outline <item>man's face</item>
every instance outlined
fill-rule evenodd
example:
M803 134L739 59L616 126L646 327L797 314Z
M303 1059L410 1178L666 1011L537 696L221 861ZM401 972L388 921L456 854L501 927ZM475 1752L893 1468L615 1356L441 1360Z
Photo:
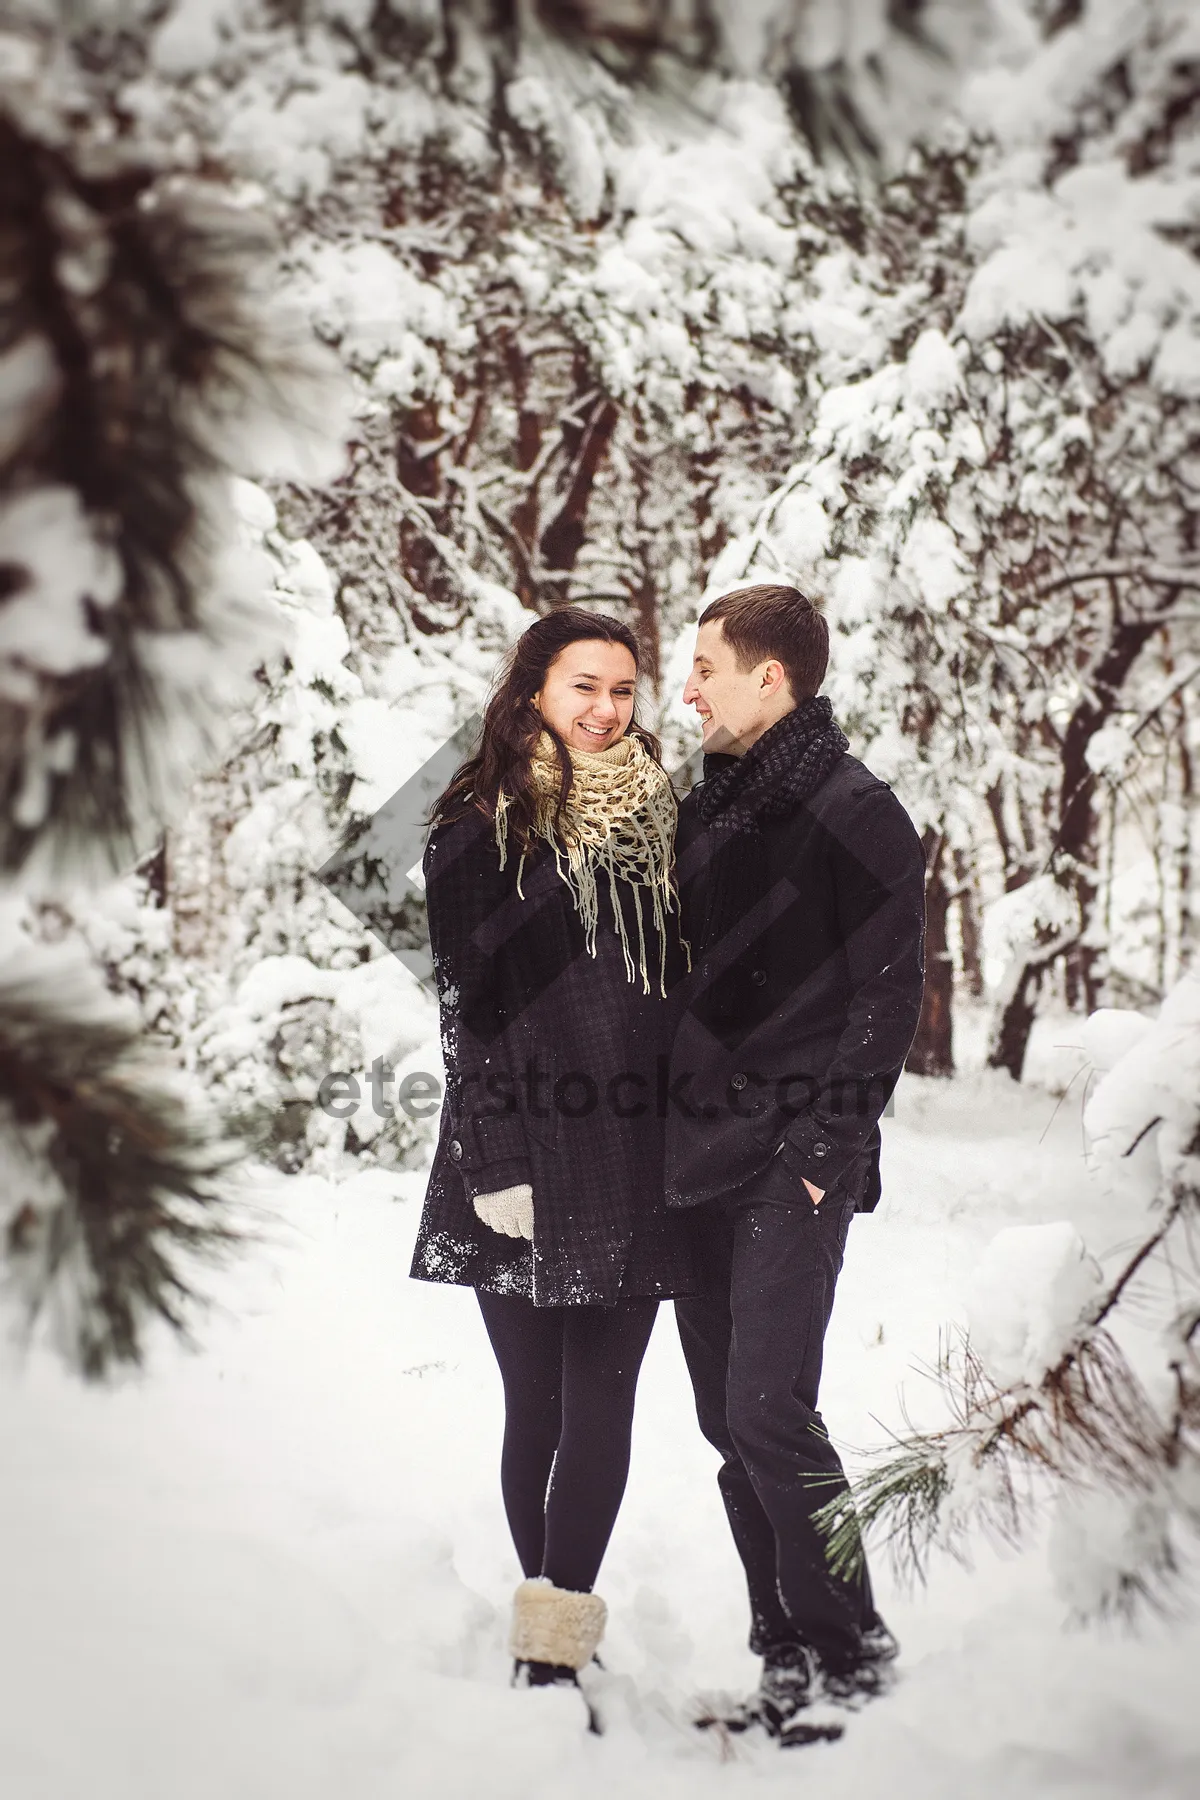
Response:
M692 669L683 693L684 704L694 705L702 723L704 753L742 754L794 704L781 663L771 658L746 671L739 667L733 650L724 639L722 619L700 625Z

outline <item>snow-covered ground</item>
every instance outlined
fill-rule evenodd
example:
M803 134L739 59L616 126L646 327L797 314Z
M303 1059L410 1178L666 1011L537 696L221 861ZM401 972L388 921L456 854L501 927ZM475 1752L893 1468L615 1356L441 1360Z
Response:
M898 1593L882 1556L874 1564L885 1613L904 1644L902 1684L853 1723L843 1743L789 1752L742 1739L732 1759L682 1721L690 1696L752 1682L744 1592L714 1484L715 1457L697 1434L669 1307L663 1309L643 1375L629 1492L599 1584L610 1605L603 1739L585 1735L572 1694L510 1691L503 1633L517 1571L498 1496L499 1385L471 1294L406 1279L424 1177L371 1171L341 1183L263 1172L260 1198L268 1241L209 1284L219 1300L196 1357L163 1340L146 1375L105 1392L87 1389L39 1351L0 1382L7 1459L0 1480L0 1539L5 1547L0 1630L0 1794L11 1800L408 1800L549 1800L549 1796L711 1796L767 1790L907 1800L1051 1796L1193 1796L1200 1791L1199 1625L1151 1621L1137 1635L1068 1629L1041 1540L1017 1554L982 1547L973 1571L939 1562L925 1591ZM1095 1195L1082 1164L1078 1100L972 1073L947 1085L904 1079L885 1137L885 1204L854 1224L827 1351L823 1412L844 1447L866 1446L900 1423L899 1389L918 1416L937 1410L937 1391L915 1366L936 1359L939 1327L961 1318L979 1255L1002 1227L1072 1219L1099 1256L1127 1239L1130 1225Z

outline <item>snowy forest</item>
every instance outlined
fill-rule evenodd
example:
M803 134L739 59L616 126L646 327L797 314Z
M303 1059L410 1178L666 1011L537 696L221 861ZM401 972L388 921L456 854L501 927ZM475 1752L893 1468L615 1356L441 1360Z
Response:
M740 1777L677 1724L681 1695L739 1677L743 1603L668 1320L657 1329L627 1511L612 1548L616 1728L597 1750L504 1688L500 1604L509 1571L494 1475L500 1403L476 1322L405 1279L438 1108L383 1105L373 1068L436 1095L442 1066L419 879L387 869L388 924L324 871L412 778L470 735L503 654L534 617L574 601L626 620L645 647L640 713L686 785L700 736L681 698L702 606L740 584L782 579L821 600L833 634L827 693L854 752L903 799L927 853L926 991L919 1029L884 1137L884 1208L854 1225L830 1346L827 1415L914 1668L907 1687L819 1768L830 1793L1185 1795L1200 1776L1200 1737L1185 1682L1200 1647L1200 892L1200 13L1191 0L745 0L489 5L480 0L7 0L0 18L0 694L6 725L0 1021L6 1425L3 1788L17 1800L266 1793L476 1795L723 1792ZM373 1094L341 1118L318 1097L335 1070ZM830 1517L831 1544L854 1556L853 1520ZM797 1780L764 1760L744 1780Z

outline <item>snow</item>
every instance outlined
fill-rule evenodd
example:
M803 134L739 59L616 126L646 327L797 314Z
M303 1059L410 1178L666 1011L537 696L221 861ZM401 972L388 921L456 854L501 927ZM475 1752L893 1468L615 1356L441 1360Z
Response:
M237 967L203 970L170 952L174 921L95 898L83 932L94 955L138 974L144 1004L188 1025L183 1057L216 1093L272 1107L309 1103L309 1174L258 1173L247 1217L268 1236L216 1277L198 1359L160 1338L145 1378L85 1391L38 1347L0 1385L12 1456L0 1486L7 1605L0 1616L0 1790L21 1800L348 1796L716 1795L812 1785L834 1796L1185 1796L1200 1787L1195 1624L1150 1621L1138 1640L1063 1631L1163 1543L1167 1503L1074 1494L1019 1555L935 1566L927 1594L901 1593L880 1556L876 1580L907 1652L900 1692L858 1721L844 1746L793 1759L745 1742L727 1766L679 1718L690 1695L752 1681L740 1581L668 1315L660 1321L643 1383L630 1492L601 1582L612 1608L605 1740L586 1741L570 1697L506 1688L505 1611L517 1572L498 1503L498 1382L470 1296L406 1280L422 1170L343 1172L342 1128L313 1104L324 1066L355 1073L358 1143L413 1163L428 1151L428 1123L392 1144L366 1093L372 1061L441 1078L434 1005L393 956L362 963L355 920L311 878L346 815L373 812L483 703L499 657L531 619L475 503L508 506L504 396L491 427L456 471L467 530L434 542L470 609L464 622L426 636L354 561L357 545L289 543L262 487L232 484L242 539L227 546L201 634L137 643L181 723L204 688L224 696L288 635L254 719L271 741L261 764L234 761L214 882ZM430 0L317 0L296 30L257 0L95 0L144 30L153 74L122 89L131 118L244 175L236 203L272 208L285 226L288 308L337 345L353 384L316 360L288 410L254 394L205 427L246 471L334 479L354 402L374 423L427 399L458 434L485 355L505 336L549 368L569 345L629 419L595 493L589 554L627 525L623 462L634 445L683 525L660 568L668 759L695 748L694 720L678 703L700 594L783 575L828 594L838 637L830 692L860 751L923 822L954 828L994 780L1040 818L1049 762L1021 764L1016 735L979 713L980 762L933 739L919 769L905 720L914 675L896 606L951 632L969 599L1003 651L1043 647L986 606L1007 569L979 559L980 532L1025 513L1058 528L1070 517L1074 448L1106 454L1087 380L1152 383L1168 403L1128 402L1130 505L1145 505L1155 430L1200 385L1200 280L1190 248L1200 189L1191 151L1134 174L1145 83L1114 126L1088 124L1074 168L1045 172L1113 62L1152 55L1141 6L1101 0L1043 43L1018 0L998 0L1015 54L978 80L966 117L998 134L963 205L926 232L938 291L899 242L900 273L843 244L775 89L751 79L716 86L687 118L662 95L633 112L601 76L581 99L553 60L524 55L504 101L541 140L575 220L548 185L525 192L484 128L497 109L486 59L464 38L450 98L355 45L387 11L437 36L442 9ZM941 1329L966 1328L992 1379L1035 1382L1128 1251L1194 1139L1200 1079L1200 983L1191 977L1153 1018L1109 1008L1085 1021L1042 999L1020 1092L1002 1075L903 1083L887 1134L887 1199L854 1227L827 1352L826 1415L851 1456L914 1421L942 1425ZM112 566L74 494L27 490L0 513L0 560L29 561L35 586L6 607L0 668L12 699L33 697L37 668L84 667L106 654L80 602L111 600ZM1156 984L1164 856L1186 842L1187 813L1154 801L1159 858L1116 856L1113 963ZM1047 875L1003 896L996 862L981 871L989 989L1029 944L1074 924L1073 904ZM58 374L45 339L30 333L0 357L0 452L19 447L54 401ZM864 52L883 28L883 0L809 8L802 27L809 59ZM1155 749L1132 706L1088 744L1088 767L1114 786ZM1034 341L1094 344L1088 375L1005 374L1010 324ZM58 1197L43 1153L10 1124L9 1208ZM452 177L435 217L378 205L425 154ZM18 817L33 825L75 742L64 733L33 752ZM1089 676L1086 665L1018 700L1022 719L1064 725ZM721 1L749 69L777 23L777 0ZM1002 390L1021 489L1000 495L992 453ZM970 1067L993 1008L956 1003L956 1055ZM690 452L703 461L715 558L698 551ZM1155 0L1160 40L1187 31L1186 0ZM1129 1331L1150 1377L1165 1366L1136 1317ZM566 399L540 376L528 398L552 420ZM495 228L474 239L460 218L496 201ZM357 495L368 562L372 515L392 501ZM882 59L897 91L916 95L891 47ZM1152 519L1147 554L1183 554ZM1169 1315L1145 1277L1141 1322ZM737 422L749 399L774 410L752 430ZM862 499L859 456L882 470Z
M238 10L237 0L178 0L154 33L151 50L151 62L160 74L169 77L189 77L213 65L220 53L223 41L234 24Z
M1112 1592L1115 1571L1129 1580L1162 1556L1169 1537L1169 1514L1161 1496L1150 1494L1131 1504L1101 1490L1065 1496L1055 1512L1049 1540L1050 1564L1056 1588L1076 1616L1083 1618L1095 1612L1098 1598Z
M49 341L39 333L28 332L0 356L0 459L7 461L27 439L27 435L57 400L61 380Z
M952 397L961 385L960 367L952 347L942 332L934 328L928 328L920 333L908 355L905 366L910 398L918 405L934 407Z
M38 690L34 671L58 674L93 667L106 659L109 648L103 634L90 628L87 604L110 608L122 590L121 564L112 549L101 542L73 488L51 484L15 496L0 505L0 562L25 572L26 579L6 601L0 617L0 688L9 700L32 701Z
M358 74L321 68L316 57L303 68L288 92L275 93L269 72L256 71L244 81L237 108L232 110L222 134L221 149L235 166L266 181L291 200L317 200L328 190L338 166L362 154L366 146L372 96L370 85Z
M596 219L602 207L606 182L605 160L601 147L606 132L596 130L589 115L594 110L586 104L579 70L562 57L556 56L551 80L535 74L523 74L505 86L505 101L514 119L533 137L545 139L571 208L581 220Z
M1019 958L1024 949L1040 941L1039 933L1048 936L1070 930L1074 920L1071 900L1049 875L1040 873L1019 887L994 899L985 907L983 915L983 935L986 975L990 984L999 982L1005 958Z
M316 323L325 332L337 338L345 355L360 364L373 365L386 357L384 384L395 378L395 359L412 359L414 340L443 340L453 331L453 318L441 290L413 274L386 245L376 242L360 242L342 246L323 244L312 252L310 267L303 285Z
M261 958L236 989L234 1001L251 1019L267 1017L281 1006L295 1000L312 997L336 998L342 978L341 972L317 967L308 958L294 955Z
M1157 1018L1145 1028L1132 1027L1130 1044L1106 1072L1088 1100L1084 1122L1095 1163L1108 1180L1127 1190L1132 1183L1144 1187L1156 1177L1168 1183L1181 1172L1196 1139L1200 1101L1200 973L1186 974L1165 997ZM1147 1150L1156 1152L1153 1166Z
M1085 751L1085 760L1092 771L1115 784L1122 780L1136 761L1138 753L1136 741L1128 730L1119 725L1107 725L1096 732L1090 740Z
M972 1278L968 1303L970 1343L996 1387L1009 1387L1023 1382L1035 1386L1060 1357L1077 1330L1086 1303L1095 1297L1103 1275L1076 1228L1065 1220L1036 1225L1007 1227L991 1241Z
M934 612L942 611L969 583L970 577L952 531L939 520L924 517L917 520L907 535L898 567L913 593L921 595L927 607Z
M1197 338L1200 333L1200 279L1194 258L1172 238L1194 219L1200 185L1195 174L1131 174L1122 157L1097 151L1061 176L1047 192L1039 188L1036 156L1018 143L979 183L981 200L969 217L969 239L984 258L969 285L960 326L980 342L1005 327L1033 320L1066 318L1080 303L1112 376L1128 375L1153 360L1153 379L1168 391L1188 397L1196 392ZM1068 31L1028 70L1008 78L1020 91L1025 124L1036 114L1040 87L1053 81L1061 42L1083 36ZM1093 46L1102 36L1090 16L1089 31ZM1132 7L1126 29L1138 29Z
M1104 1074L1111 1070L1124 1054L1142 1041L1151 1026L1152 1021L1140 1013L1114 1008L1100 1008L1078 1023L1083 1051L1097 1072Z
M1066 1630L1072 1595L1055 1596L1055 1569L1085 1587L1087 1543L1060 1518L1020 1556L981 1548L974 1571L936 1562L927 1592L899 1592L882 1554L874 1562L882 1607L904 1644L903 1683L854 1722L841 1746L787 1754L743 1739L728 1762L681 1718L696 1692L745 1689L754 1676L740 1576L715 1488L715 1457L699 1437L669 1310L659 1320L642 1380L629 1491L599 1585L611 1608L602 1691L609 1733L589 1740L569 1695L510 1691L504 1643L508 1603L519 1574L503 1521L497 1481L501 1411L498 1379L471 1294L409 1282L406 1273L424 1175L375 1170L335 1183L261 1172L253 1215L266 1240L205 1286L216 1296L198 1357L160 1340L147 1373L102 1392L82 1386L37 1348L0 1385L6 1440L21 1447L0 1484L0 1531L22 1553L7 1564L0 1644L7 1717L0 1748L5 1791L26 1800L212 1800L324 1800L334 1788L355 1800L546 1800L566 1794L670 1800L815 1790L832 1800L884 1793L897 1800L1025 1800L1028 1795L1186 1800L1200 1770L1200 1727L1192 1694L1200 1628L1151 1619L1138 1636ZM1039 1094L987 1076L944 1084L904 1079L885 1137L885 1199L877 1214L854 1222L827 1347L823 1413L842 1446L879 1442L879 1420L897 1425L899 1390L919 1418L938 1416L937 1390L913 1368L934 1359L939 1324L961 1318L972 1272L1000 1231L1076 1228L1106 1250L1129 1229L1121 1209L1097 1197L1080 1159L1078 1117Z
M437 1040L438 1020L436 1002L427 990L417 987L404 965L389 954L343 971L337 992L337 1006L352 1016L363 1046L366 1066L379 1054L402 1070L407 1062L441 1080L442 1060Z

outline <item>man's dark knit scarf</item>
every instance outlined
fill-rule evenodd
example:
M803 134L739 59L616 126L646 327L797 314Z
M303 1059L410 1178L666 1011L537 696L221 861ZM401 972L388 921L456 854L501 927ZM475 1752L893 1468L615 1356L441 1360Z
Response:
M849 746L847 739L833 718L831 703L824 695L805 698L773 725L739 758L722 753L704 756L703 781L695 790L694 803L704 823L721 831L750 831L795 809L820 785Z

